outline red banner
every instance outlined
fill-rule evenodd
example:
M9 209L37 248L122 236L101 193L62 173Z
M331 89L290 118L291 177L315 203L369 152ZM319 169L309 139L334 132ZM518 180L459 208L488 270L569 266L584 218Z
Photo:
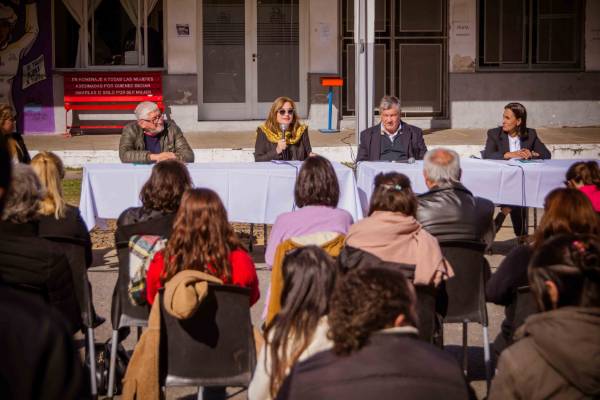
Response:
M68 73L64 75L64 96L131 96L154 95L162 95L162 76L160 71L144 72L111 72L99 71L94 72Z

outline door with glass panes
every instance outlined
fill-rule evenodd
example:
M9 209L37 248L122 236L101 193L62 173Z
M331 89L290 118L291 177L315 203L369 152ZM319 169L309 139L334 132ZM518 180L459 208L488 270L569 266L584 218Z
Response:
M230 120L265 119L272 102L279 96L287 96L297 102L298 111L303 117L306 113L306 42L303 37L306 24L306 1L300 0L202 0L199 4L200 23L198 73L199 120Z
M443 117L447 116L446 86L447 76L447 27L446 16L447 0L375 0L374 104L376 108L383 95L395 95L400 99L403 116L416 116ZM346 83L342 92L342 110L345 115L354 115L355 111L354 83L355 77L354 12L354 0L341 0L341 58L342 72Z

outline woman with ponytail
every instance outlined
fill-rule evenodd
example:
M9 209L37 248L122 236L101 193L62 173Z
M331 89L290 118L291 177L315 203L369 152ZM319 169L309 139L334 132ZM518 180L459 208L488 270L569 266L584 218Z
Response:
M39 227L40 236L49 237L57 237L70 238L83 243L86 249L86 267L90 267L92 260L91 241L89 233L87 228L81 217L79 209L66 203L63 196L62 181L65 176L65 170L62 160L55 154L51 152L43 151L34 156L31 162L31 166L40 180L44 193L42 199L39 212L40 216Z
M600 242L597 235L569 235L557 236L541 245L534 254L528 272L530 285L538 306L542 312L529 317L516 336L518 341L503 352L500 358L495 379L492 385L489 399L600 399L600 268Z

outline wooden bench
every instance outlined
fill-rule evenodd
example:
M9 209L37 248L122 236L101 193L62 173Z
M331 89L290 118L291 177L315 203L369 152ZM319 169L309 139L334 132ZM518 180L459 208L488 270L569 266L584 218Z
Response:
M64 80L64 100L66 133L70 134L73 128L80 129L83 135L84 129L94 130L103 129L111 130L122 129L124 125L112 123L102 124L88 124L68 125L68 111L123 111L134 110L139 103L145 101L151 101L156 103L163 113L165 109L162 91L162 81L160 72L106 72L87 72L66 74Z

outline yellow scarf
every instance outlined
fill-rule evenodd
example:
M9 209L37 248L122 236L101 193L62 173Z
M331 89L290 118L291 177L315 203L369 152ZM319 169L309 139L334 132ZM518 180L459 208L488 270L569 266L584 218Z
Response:
M307 129L307 125L300 124L293 134L291 130L285 131L286 144L296 144L301 138L303 134ZM281 131L274 132L267 128L266 124L262 124L259 128L263 131L265 135L269 142L273 143L277 143L281 138Z

